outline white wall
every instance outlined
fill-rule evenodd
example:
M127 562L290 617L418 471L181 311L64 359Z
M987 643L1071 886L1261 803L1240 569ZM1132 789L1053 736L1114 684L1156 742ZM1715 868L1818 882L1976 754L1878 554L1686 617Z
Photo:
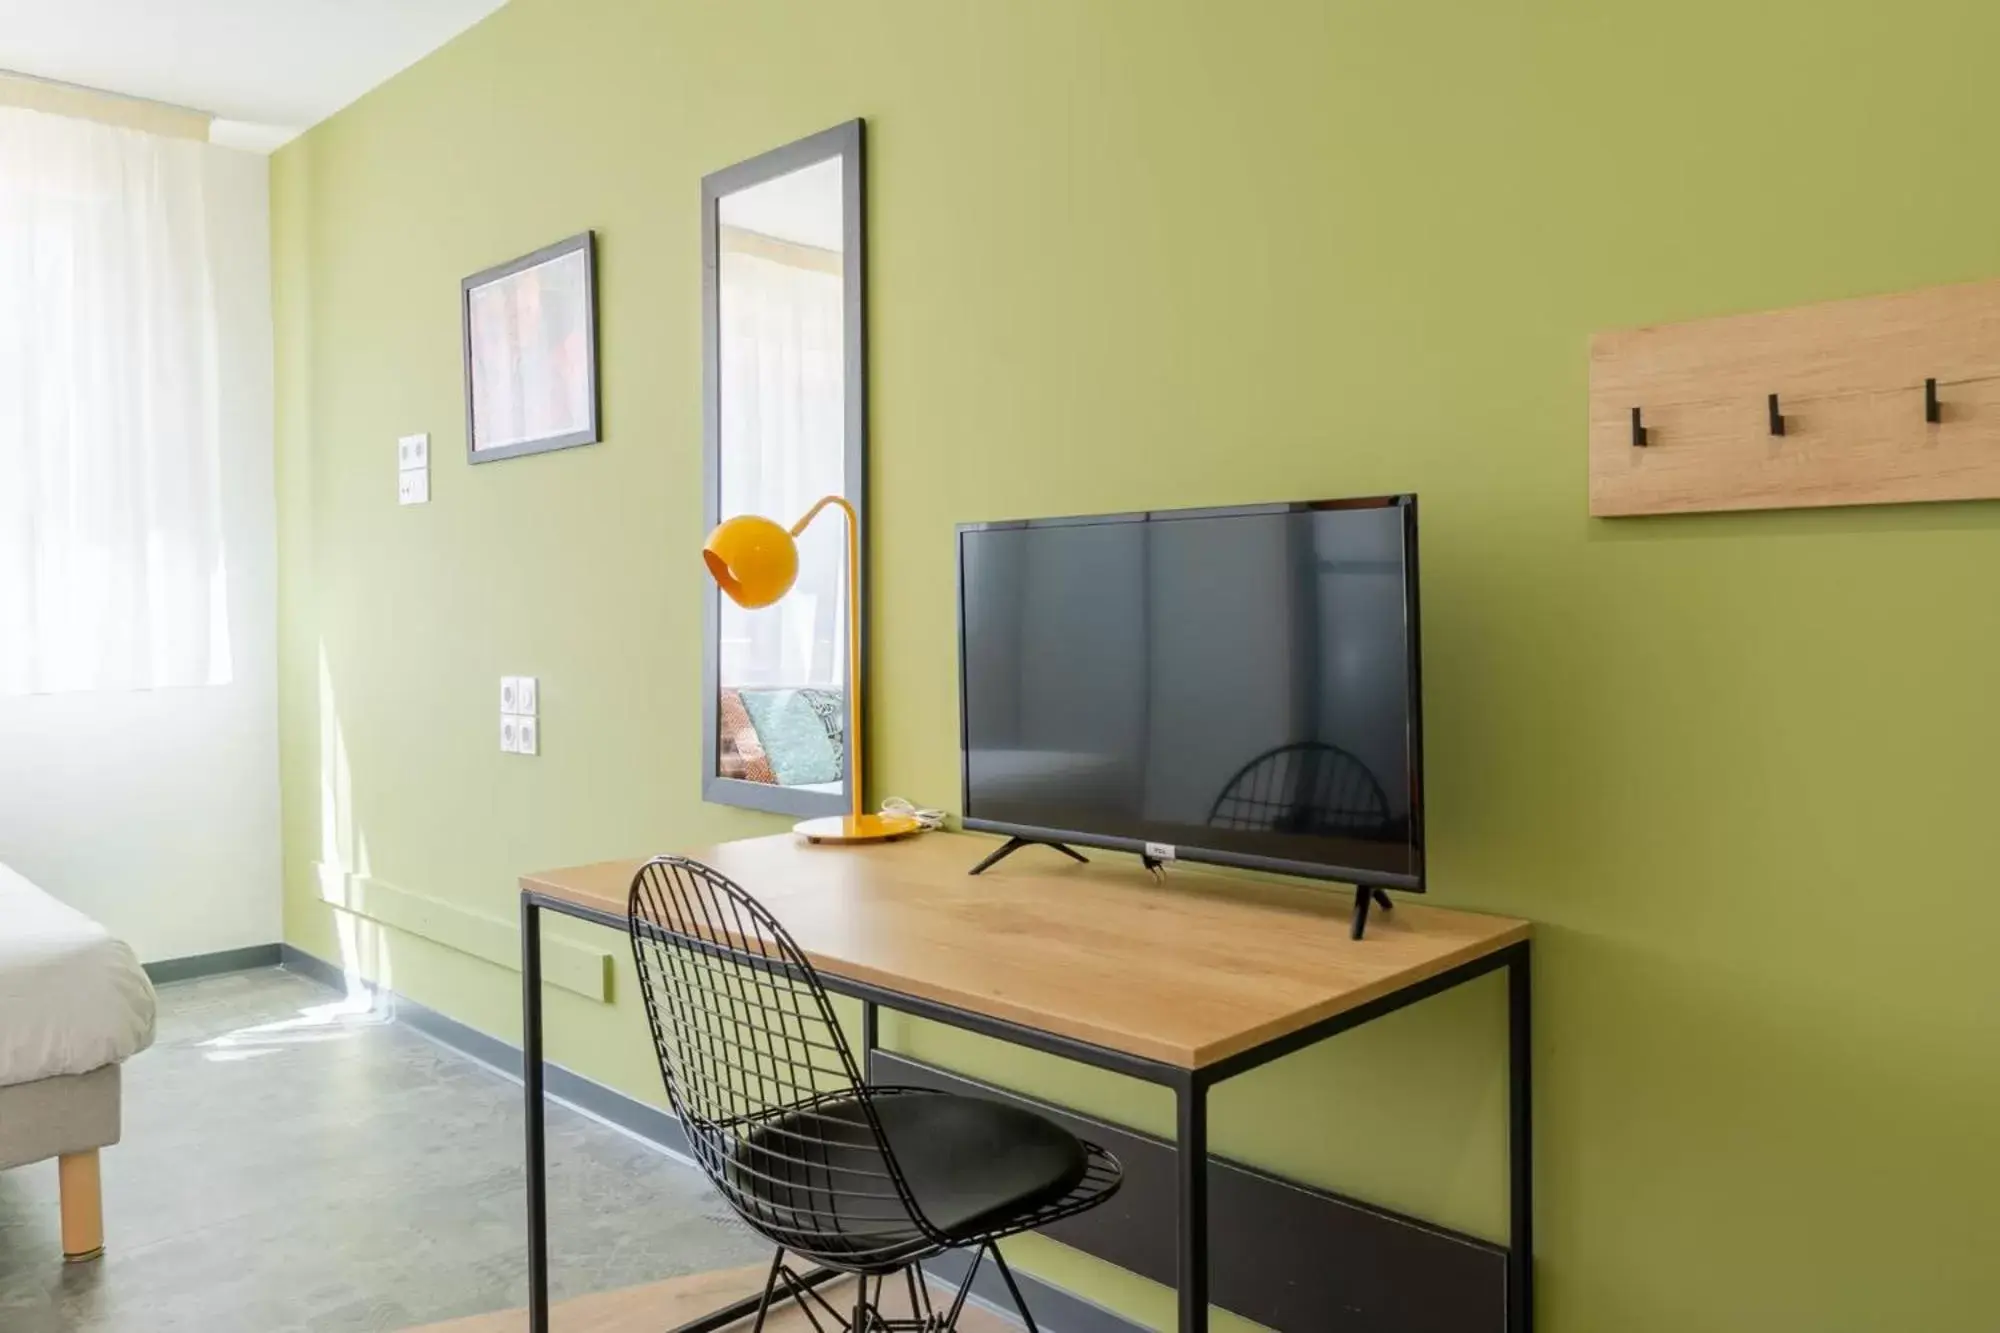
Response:
M219 296L222 480L233 673L232 684L212 688L0 698L0 860L110 928L148 961L277 941L282 935L277 757L275 519L273 463L273 372L267 160L252 154L210 147L209 239Z

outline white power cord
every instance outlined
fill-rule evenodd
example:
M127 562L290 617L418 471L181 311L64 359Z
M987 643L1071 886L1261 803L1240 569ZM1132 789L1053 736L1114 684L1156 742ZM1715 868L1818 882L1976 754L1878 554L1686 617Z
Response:
M880 814L915 818L925 831L935 831L944 829L947 817L946 812L938 809L919 808L903 798L891 795L882 802Z

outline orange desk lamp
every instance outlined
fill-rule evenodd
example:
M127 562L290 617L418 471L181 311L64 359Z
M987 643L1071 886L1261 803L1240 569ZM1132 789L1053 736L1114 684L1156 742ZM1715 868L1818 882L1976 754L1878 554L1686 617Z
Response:
M780 600L793 587L798 571L797 536L828 506L837 506L846 516L849 608L845 740L849 760L850 814L802 821L793 830L812 841L846 843L882 841L914 834L923 827L915 817L866 813L864 805L860 663L859 543L858 518L852 506L839 495L827 495L788 529L768 518L744 514L724 520L709 534L702 552L707 569L723 593L745 609L762 609Z

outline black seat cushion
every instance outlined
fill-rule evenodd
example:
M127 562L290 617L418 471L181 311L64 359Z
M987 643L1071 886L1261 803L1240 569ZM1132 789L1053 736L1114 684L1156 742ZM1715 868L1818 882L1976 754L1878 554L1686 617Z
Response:
M871 1099L897 1165L926 1222L956 1243L1000 1228L1066 1196L1084 1177L1089 1159L1082 1143L1061 1127L1025 1109L978 1098L932 1091L880 1089ZM830 1232L839 1230L835 1215L871 1215L879 1226L883 1208L839 1206L828 1196L860 1194L886 1206L891 1189L883 1159L859 1102L845 1099L787 1113L747 1134L735 1153L739 1187L795 1226L810 1219L827 1221Z

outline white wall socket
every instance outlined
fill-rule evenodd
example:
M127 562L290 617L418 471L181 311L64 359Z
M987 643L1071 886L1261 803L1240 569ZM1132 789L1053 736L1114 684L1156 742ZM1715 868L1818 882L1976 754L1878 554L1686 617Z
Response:
M426 504L429 500L428 448L430 439L426 433L398 438L398 462L399 466L398 499L400 505Z
M500 707L502 712L532 717L538 713L538 683L535 677L503 676L500 685Z
M538 703L538 682L536 677L502 676L500 683L500 698L502 737L501 745L504 752L531 755L538 754L538 724L536 716Z

